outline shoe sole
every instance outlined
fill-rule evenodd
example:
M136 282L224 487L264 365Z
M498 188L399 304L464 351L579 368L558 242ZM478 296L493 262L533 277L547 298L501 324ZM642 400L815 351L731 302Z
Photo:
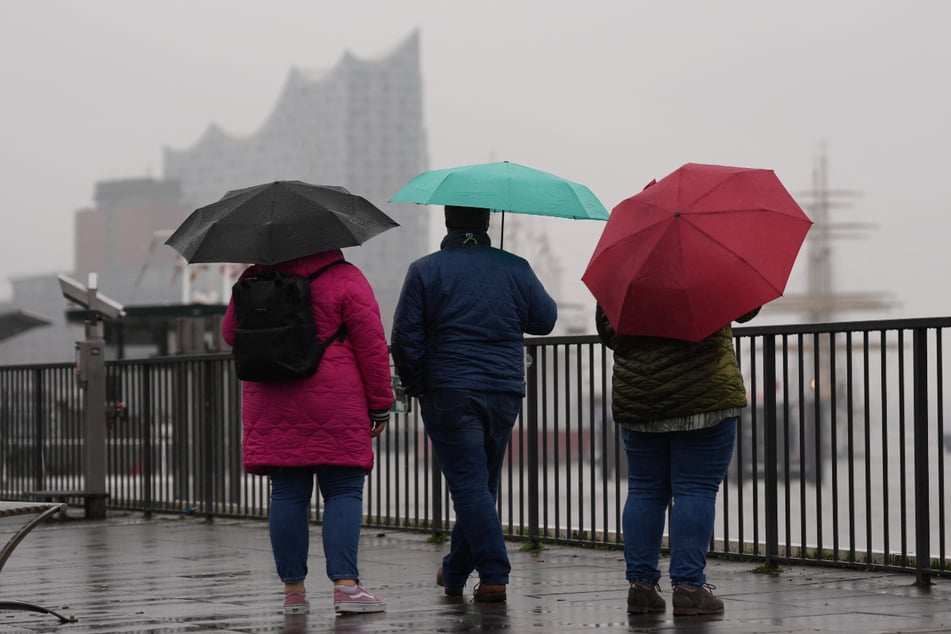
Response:
M673 613L674 616L694 616L703 615L720 614L724 612L723 608L712 610L701 610L693 608L674 608Z
M337 614L354 614L377 613L385 611L385 606L381 604L369 604L348 603L344 604L335 604L334 608Z
M627 610L627 614L638 614L659 613L663 613L666 611L666 607L664 608L635 608L633 609L629 607Z
M499 594L497 595L478 596L473 598L473 601L479 603L502 603L507 601L507 598L505 594Z
M283 614L286 615L301 615L309 613L309 606L305 605L293 605L284 607Z

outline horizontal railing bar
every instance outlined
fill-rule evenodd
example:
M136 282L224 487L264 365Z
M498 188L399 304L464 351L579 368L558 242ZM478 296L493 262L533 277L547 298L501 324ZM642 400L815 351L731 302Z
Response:
M895 570L913 574L951 576L946 554L944 458L951 452L941 410L948 377L941 333L951 326L951 317L734 327L737 355L751 396L737 426L737 449L720 497L711 556ZM106 457L110 508L146 512L166 511L233 517L267 517L268 479L244 473L241 464L241 391L228 352L107 361L107 400L117 408L109 411ZM535 411L524 402L504 467L498 509L509 539L621 548L621 516L626 494L626 459L611 412L612 356L596 335L526 337L536 389ZM72 363L0 366L0 495L19 500L40 489L82 489L82 396ZM399 414L377 442L377 467L367 482L364 513L367 526L410 528L442 535L453 526L454 513L414 402L411 414ZM312 502L314 522L321 522L322 506L316 494ZM913 332L920 362L911 364Z

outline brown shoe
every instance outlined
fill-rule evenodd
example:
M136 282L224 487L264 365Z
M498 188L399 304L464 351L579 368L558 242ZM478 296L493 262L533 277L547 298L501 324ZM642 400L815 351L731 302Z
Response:
M673 586L673 612L674 616L689 615L701 615L722 613L724 609L723 602L711 592L716 587L707 583L700 586Z
M486 584L480 583L475 586L473 593L473 600L476 602L496 603L506 601L506 585L502 584Z
M627 599L627 610L628 614L640 614L665 612L666 608L666 604L663 598L658 593L659 586L655 584L652 585L638 582L633 582L630 586Z
M464 593L462 588L453 588L445 587L442 570L442 565L437 569L436 578L436 584L439 586L444 587L444 591L446 595L451 596L460 596Z

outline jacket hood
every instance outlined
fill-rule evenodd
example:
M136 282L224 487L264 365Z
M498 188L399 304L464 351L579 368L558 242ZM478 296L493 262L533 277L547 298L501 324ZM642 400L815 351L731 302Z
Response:
M246 273L253 272L273 270L305 276L332 262L345 259L340 249L334 249L292 259L272 265L254 265L246 270Z

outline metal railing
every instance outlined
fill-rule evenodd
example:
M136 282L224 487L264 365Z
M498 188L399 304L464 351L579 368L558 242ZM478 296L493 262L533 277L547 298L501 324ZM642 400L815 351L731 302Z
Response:
M720 491L712 555L758 559L770 565L806 562L912 572L922 579L930 575L951 576L946 549L947 502L945 462L951 447L944 430L945 357L942 338L951 318L735 328L735 345L750 394L750 407L740 416L734 460ZM227 354L112 361L107 364L108 399L107 476L110 509L265 518L268 512L267 478L245 474L241 465L240 385ZM528 338L525 343L528 393L515 429L504 470L498 508L506 533L514 539L616 548L622 544L621 516L626 495L626 459L611 413L610 392L612 356L594 336ZM0 367L0 496L27 497L32 490L82 490L82 395L73 375L73 364ZM397 415L376 444L376 467L368 478L364 505L367 526L445 532L454 520L448 493L416 410ZM322 508L314 497L315 521Z

